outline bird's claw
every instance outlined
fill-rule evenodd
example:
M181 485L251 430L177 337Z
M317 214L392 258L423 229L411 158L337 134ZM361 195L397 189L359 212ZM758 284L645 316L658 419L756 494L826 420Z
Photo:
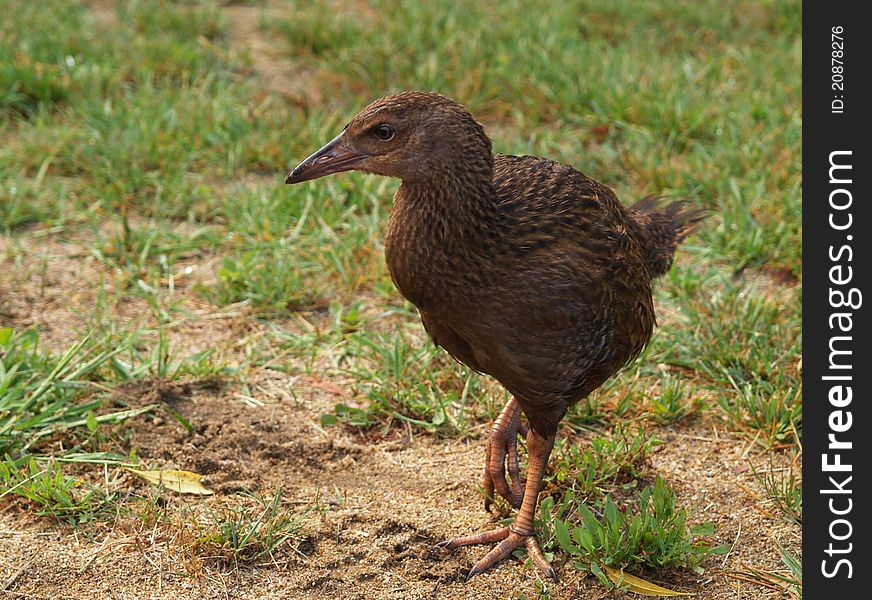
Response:
M544 556L534 533L525 533L516 531L510 526L441 542L436 546L441 549L451 549L463 546L499 542L494 547L472 567L465 578L466 583L476 575L483 572L504 558L508 557L519 545L525 545L529 556L536 567L555 582L559 580L557 573Z

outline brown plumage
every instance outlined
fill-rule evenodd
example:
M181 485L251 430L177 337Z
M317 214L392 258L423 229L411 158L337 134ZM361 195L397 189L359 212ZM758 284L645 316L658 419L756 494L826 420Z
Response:
M655 323L650 281L668 270L676 247L695 228L705 213L678 202L661 208L657 198L647 198L627 209L610 189L570 167L543 158L492 154L489 137L464 107L441 95L428 92L406 92L381 98L361 111L338 137L301 163L286 179L290 184L349 169L401 178L384 245L389 272L399 291L417 307L431 339L462 363L496 378L513 396L495 422L488 444L484 483L487 494L499 493L520 510L513 526L444 542L443 547L495 542L499 544L472 568L470 576L485 570L523 543L540 569L557 578L536 544L533 520L541 482L559 423L569 406L588 395L644 348ZM523 486L518 467L517 434L526 434L529 458L527 483ZM530 430L520 422L520 411L526 416Z

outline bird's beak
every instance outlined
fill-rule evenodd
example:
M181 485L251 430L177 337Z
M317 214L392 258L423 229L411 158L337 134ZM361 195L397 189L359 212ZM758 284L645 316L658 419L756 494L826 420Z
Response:
M344 131L327 144L301 162L286 178L286 184L294 184L318 178L330 174L355 169L368 155L360 153L349 147L343 138Z

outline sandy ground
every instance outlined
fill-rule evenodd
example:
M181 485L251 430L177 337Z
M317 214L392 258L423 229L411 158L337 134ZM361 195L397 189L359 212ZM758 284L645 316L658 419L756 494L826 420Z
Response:
M32 517L10 502L0 516L0 589L8 596L71 598L461 598L513 598L519 592L534 594L537 571L511 560L464 584L464 575L484 549L476 547L447 552L432 549L437 541L494 526L492 517L484 512L477 487L483 458L484 438L468 441L441 440L426 435L373 443L340 428L322 429L318 417L337 401L343 384L313 377L297 379L264 371L252 383L267 401L262 407L245 404L230 388L174 384L157 393L148 386L124 390L129 397L167 402L196 426L191 434L174 420L147 416L136 422L130 445L139 449L140 458L153 467L189 469L207 475L206 484L217 493L209 499L169 498L170 511L181 511L183 504L196 510L229 501L234 492L249 490L270 494L280 485L289 501L310 507L315 499L322 510L308 512L296 555L290 552L260 566L236 569L192 564L167 523L141 529L126 520L109 527L77 530ZM651 468L674 486L681 504L697 511L693 520L715 520L718 542L733 545L729 556L708 559L703 577L681 571L645 574L651 580L707 598L762 598L765 589L723 575L746 565L777 569L776 544L796 547L800 529L767 512L747 464L754 451L746 442L724 435L703 422L689 428L659 428L655 434L665 442L651 456ZM605 589L593 578L565 565L560 567L561 583L547 585L552 598L622 597ZM124 474L116 486L144 486Z

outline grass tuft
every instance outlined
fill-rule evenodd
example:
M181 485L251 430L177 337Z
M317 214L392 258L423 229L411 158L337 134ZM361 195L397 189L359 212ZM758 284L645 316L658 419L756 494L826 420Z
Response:
M21 459L16 461L8 457L0 463L0 498L16 496L28 509L41 516L47 516L72 526L76 526L97 521L113 521L117 516L117 497L100 486L95 486L64 474L59 464L52 460L46 461L38 461L34 459Z
M646 461L651 449L661 443L651 434L647 434L640 428L635 429L619 424L609 437L597 437L591 440L589 447L584 448L571 438L560 438L555 444L549 471L546 477L546 492L564 494L571 492L578 502L599 501L607 494L621 491L626 492L636 487L639 481L647 477Z
M104 349L87 335L60 356L40 350L37 330L30 329L17 333L8 328L0 330L0 455L20 456L29 452L42 440L55 433L76 429L87 431L89 423L117 423L151 410L151 406L105 413L95 416L95 411L103 405L103 399L94 385L110 377L109 365L114 358L126 349L123 344L113 349Z
M189 549L191 555L224 567L235 569L242 565L254 565L274 560L279 552L288 549L293 550L298 542L304 515L288 509L282 504L282 491L280 487L272 497L246 495L245 499L234 506L223 506L210 510L203 519L195 520L192 524L195 535Z
M755 478L763 487L767 496L775 505L787 520L801 526L802 522L802 483L792 463L785 468L778 468L773 462L770 455L770 461L767 469L757 469L752 463L751 468Z
M675 494L659 476L653 484L642 489L624 509L619 509L610 497L606 497L599 517L584 503L578 504L576 513L563 512L561 505L554 510L551 503L544 503L540 512L546 531L552 531L561 549L569 556L572 566L580 570L591 571L608 587L613 587L603 572L604 567L633 569L642 565L657 568L680 567L702 572L701 562L709 555L727 552L727 547L714 547L701 539L714 533L713 523L706 523L691 527L686 525L687 511L677 508Z
M464 432L481 419L483 411L473 402L488 392L481 377L466 367L457 363L423 336L404 327L397 327L392 333L370 334L353 334L349 353L354 357L350 371L363 389L366 401L359 406L342 403L336 405L334 412L322 415L322 424L329 425L339 422L356 427L369 428L379 424L387 428L393 423L406 423L430 432Z

